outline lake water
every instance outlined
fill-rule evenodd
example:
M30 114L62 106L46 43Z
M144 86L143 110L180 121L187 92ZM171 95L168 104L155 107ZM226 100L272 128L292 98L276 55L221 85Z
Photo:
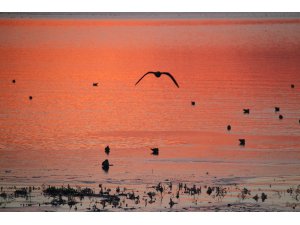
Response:
M0 26L0 184L53 184L96 185L103 183L127 185L138 185L158 183L166 179L176 182L244 182L248 180L272 179L286 177L298 179L300 168L300 19L194 19L54 19L9 19L1 18ZM169 71L178 81L180 88L176 87L168 77L157 78L152 75L147 76L135 87L136 81L147 71ZM102 170L101 164L107 158L113 165L107 174ZM160 147L159 156L153 156L149 150L154 147ZM239 146L239 138L246 138L246 147ZM104 152L104 148L108 145L112 148L109 157ZM243 108L250 108L250 115L243 115ZM281 108L279 113L274 112L275 105ZM229 133L226 128L230 123L232 129ZM99 82L98 87L92 87L93 82ZM279 114L283 115L283 120L278 119ZM190 101L195 101L196 105L192 106Z

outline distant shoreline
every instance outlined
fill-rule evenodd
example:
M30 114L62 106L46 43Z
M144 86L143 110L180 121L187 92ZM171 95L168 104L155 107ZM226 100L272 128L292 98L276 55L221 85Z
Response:
M0 12L0 19L7 18L26 18L39 19L43 18L76 19L136 19L237 19L252 18L256 19L289 18L300 18L300 13L296 12L291 13L279 12L257 12L253 13L249 12L242 13L238 12L237 13L211 12L20 12L22 13L14 12Z

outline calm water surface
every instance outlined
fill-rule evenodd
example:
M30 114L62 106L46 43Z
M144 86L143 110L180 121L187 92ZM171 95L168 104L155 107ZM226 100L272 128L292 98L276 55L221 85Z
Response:
M209 180L212 176L222 180L290 176L298 176L300 171L300 54L300 20L236 20L231 21L223 20L114 20L24 19L12 20L0 19L0 183L34 184L49 183L97 184L103 182L109 183L134 184L154 183L167 179L177 181L196 181ZM134 85L141 75L150 70L170 71L180 84L179 90L166 76L158 79L153 76L146 77L138 86ZM107 157L112 165L108 173L102 172L101 163ZM151 156L150 147L160 147L160 156ZM274 110L274 106L279 106L284 119L280 120ZM246 146L241 148L238 144L238 138L246 138ZM110 144L111 154L106 156L103 149ZM249 116L242 113L242 108L251 108ZM229 123L233 129L228 133L226 128ZM99 82L99 87L93 87L92 82ZM28 95L33 95L33 100L29 102ZM196 105L191 107L191 101L196 101ZM12 79L16 79L16 84L11 83ZM289 87L293 82L295 89Z

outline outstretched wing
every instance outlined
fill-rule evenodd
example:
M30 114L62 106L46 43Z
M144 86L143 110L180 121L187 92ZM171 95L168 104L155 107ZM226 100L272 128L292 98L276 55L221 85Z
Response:
M152 73L153 74L155 73L151 71L150 71L145 74L137 81L135 85L136 85L147 75Z
M164 74L170 77L178 88L179 88L179 86L176 80L175 79L170 73L166 72L162 72L161 74Z

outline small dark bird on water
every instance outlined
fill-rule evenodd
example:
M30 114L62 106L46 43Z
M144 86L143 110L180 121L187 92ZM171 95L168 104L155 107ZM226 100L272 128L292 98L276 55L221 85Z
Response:
M165 75L171 78L175 85L179 88L179 86L177 82L173 76L168 72L159 72L161 71L154 72L150 71L148 72L141 77L136 83L135 85L137 85L146 75L150 74L154 74L157 78L161 77L161 75Z
M196 102L195 101L191 101L191 105L194 106L195 106Z
M240 144L241 146L245 146L245 141L246 143L245 139L239 139Z
M159 155L159 148L152 148L151 151L152 149L152 154L155 155Z
M279 107L275 107L275 112L279 112L280 110L280 108Z
M267 199L267 195L264 193L262 193L261 196L262 202L263 202Z
M296 86L293 84L291 84L291 88L294 88Z
M245 114L249 114L250 113L250 109L243 109L243 113Z
M108 146L106 146L105 148L105 152L108 156L110 152L110 147Z
M32 100L34 98L31 96L29 96L29 100Z
M282 120L283 118L283 116L281 115L279 115L279 119Z
M93 83L93 86L98 86L98 83Z
M14 79L13 78L12 83L16 83L16 80Z
M228 131L232 130L231 129L231 125L228 125L227 128Z
M176 204L170 197L170 202L169 203L171 209L175 203Z
M109 169L110 165L108 160L106 158L106 160L102 162L102 168L106 173Z

